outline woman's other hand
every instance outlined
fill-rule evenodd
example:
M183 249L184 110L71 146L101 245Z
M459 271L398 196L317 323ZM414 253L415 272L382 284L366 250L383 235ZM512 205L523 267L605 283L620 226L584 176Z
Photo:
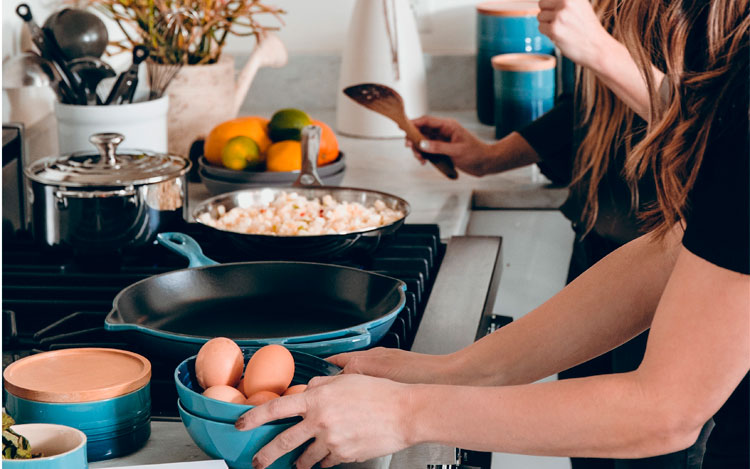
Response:
M345 462L363 461L396 452L409 446L408 432L409 424L409 386L389 380L358 375L344 375L333 377L316 377L311 380L305 392L278 398L248 411L234 424L238 430L249 430L274 420L302 415L303 420L277 436L253 457L253 468L258 469L267 467L280 457L303 444L313 440L296 462L297 469L308 469L319 462L324 469Z
M550 38L557 46L563 55L582 66L593 67L597 64L602 53L602 45L610 43L602 38L612 38L602 25L589 0L539 0L540 12L537 17L539 22L539 31Z
M342 368L345 374L361 374L385 378L404 383L440 383L447 384L451 381L457 379L451 372L451 359L449 355L432 355L422 354L391 348L378 347L371 350L339 354L329 357L328 361Z
M421 142L419 150L426 153L443 154L449 156L457 168L471 175L480 176L487 174L486 165L490 150L490 145L481 141L474 135L454 120L429 116L424 116L412 121L428 139ZM424 159L416 149L412 147L416 157L424 163Z

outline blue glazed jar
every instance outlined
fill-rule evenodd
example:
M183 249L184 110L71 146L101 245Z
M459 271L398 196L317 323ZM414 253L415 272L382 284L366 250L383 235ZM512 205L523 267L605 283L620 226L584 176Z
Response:
M494 124L494 102L492 57L500 54L513 53L531 53L554 54L554 45L550 39L540 33L536 16L540 12L537 1L493 1L481 3L477 7L477 59L476 78L477 112L480 122L489 125Z
M491 62L494 72L495 106L494 105L496 138L500 138L538 118L553 107L555 98L556 60L554 56L542 54L502 54L492 58Z

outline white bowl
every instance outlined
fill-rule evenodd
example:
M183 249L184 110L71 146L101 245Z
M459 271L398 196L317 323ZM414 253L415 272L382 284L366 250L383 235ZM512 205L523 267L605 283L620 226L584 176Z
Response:
M13 431L25 437L29 442L33 453L41 453L43 457L31 459L3 459L2 464L3 468L26 469L74 469L87 468L86 436L82 431L63 425L40 423L33 424L18 424L11 427Z

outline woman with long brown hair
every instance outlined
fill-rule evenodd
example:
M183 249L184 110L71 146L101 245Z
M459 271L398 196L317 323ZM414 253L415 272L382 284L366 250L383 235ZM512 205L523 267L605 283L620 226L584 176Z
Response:
M345 367L346 375L313 379L305 393L283 397L247 412L235 425L242 430L276 419L302 414L303 420L277 437L254 456L255 467L265 467L290 449L312 440L297 464L306 469L319 461L326 468L344 461L365 460L423 442L437 442L478 450L550 455L630 458L657 455L685 448L695 441L704 423L726 405L740 404L729 398L750 370L750 206L748 140L748 31L750 24L747 1L671 2L658 6L648 0L632 0L619 5L615 23L622 28L624 44L635 59L644 84L624 83L625 93L648 114L647 135L628 153L625 168L632 193L637 193L638 180L650 172L654 180L657 204L643 212L651 231L616 250L531 313L466 348L442 357L379 349L330 358ZM651 328L643 363L632 372L540 383L535 381L602 353ZM562 12L572 0L541 0L543 11ZM651 59L662 56L666 74L661 82L654 78ZM565 24L554 16L547 18L553 40ZM558 44L566 55L572 55L558 37Z

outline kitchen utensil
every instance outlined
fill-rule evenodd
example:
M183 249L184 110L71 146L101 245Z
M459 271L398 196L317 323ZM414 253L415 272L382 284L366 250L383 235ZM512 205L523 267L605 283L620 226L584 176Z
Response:
M90 105L102 104L97 92L97 87L103 79L115 77L116 73L110 65L100 59L93 57L84 57L72 60L68 64L70 70L79 77L86 94L87 104Z
M404 102L398 92L387 86L373 83L365 83L345 88L343 92L357 103L369 109L385 116L394 121L406 134L407 138L414 144L414 148L419 148L419 142L425 139L419 130L407 117L404 110ZM455 180L459 176L451 159L447 155L433 154L421 152L422 156L429 161L448 177Z
M132 103L135 91L138 81L138 71L140 63L144 61L148 56L149 52L147 47L142 45L136 45L133 50L133 59L130 67L119 75L110 93L104 103L105 105L116 104L121 104L125 102Z
M204 266L175 271L147 278L124 289L114 298L113 309L105 320L105 330L133 330L139 342L164 354L182 358L195 354L205 342L216 336L230 337L242 347L279 343L290 349L317 355L327 355L364 348L382 338L405 305L405 283L397 279L353 268L325 264L277 261L218 264L204 256L198 245L192 238L180 233L161 233L158 237L160 243L190 260L190 266Z
M24 170L31 183L34 202L32 208L33 232L38 242L48 246L63 246L87 252L110 251L149 243L157 233L175 222L182 221L186 203L186 174L191 166L189 161L181 157L138 150L118 151L117 146L124 138L121 134L102 133L91 136L90 140L98 149L100 153L84 152L44 158L36 161Z
M96 15L86 10L74 8L65 8L50 15L43 25L43 30L47 32L49 37L53 38L64 58L68 61L84 57L90 57L99 58L104 52L109 41L107 29L102 20Z
M319 139L310 138L316 126L306 126L302 132L302 169L292 188L269 187L240 190L210 198L198 204L193 211L193 218L216 232L228 237L240 250L262 256L270 256L280 259L320 259L340 256L355 248L376 247L380 237L393 232L401 226L410 209L409 204L401 198L381 192L353 188L322 186L316 172ZM379 227L339 234L293 236L248 234L215 228L200 221L204 214L216 218L221 210L228 211L235 207L250 207L267 205L279 195L294 192L309 199L320 198L329 195L339 202L356 202L371 208L378 200L391 209L399 210L404 213L404 217L390 224Z
M184 408L189 412L199 417L223 423L233 423L245 412L253 406L215 400L202 395L203 390L198 383L195 374L195 356L182 361L175 370L174 378L179 398ZM291 350L295 365L294 376L291 385L306 384L315 376L330 376L338 374L342 371L339 367L313 355ZM245 366L251 357L260 347L243 348Z
M382 83L396 90L405 98L407 115L413 117L427 114L427 92L424 62L419 32L409 0L357 0L353 9L342 56L339 79L339 90L360 83L369 82ZM403 136L403 132L391 121L380 115L368 112L340 94L337 98L336 128L340 132L347 135L369 138L397 138Z
M6 468L17 469L83 469L87 467L86 435L79 430L68 426L46 423L36 423L32 424L17 424L10 427L13 431L25 437L29 442L33 453L41 453L43 457L31 459L3 459L2 466Z
M149 89L149 99L153 100L163 96L172 80L177 74L183 65L182 63L170 64L163 64L154 62L152 59L147 59L146 64L148 73Z
M291 184L298 178L300 171L239 171L216 165L209 163L202 155L198 160L199 167L206 175L216 179L233 182L245 182L259 185L265 183L268 185L283 184ZM321 178L325 178L340 172L346 168L346 159L344 153L339 153L337 159L330 163L317 168L318 173ZM327 185L336 185L334 184L324 184Z
M86 433L88 460L93 461L124 455L136 450L145 443L150 434L150 392L151 364L143 356L123 350L100 348L73 348L40 353L18 360L7 367L3 374L6 397L5 410L19 423L52 423L69 425Z
M188 433L197 446L211 458L224 460L231 469L253 469L252 460L255 454L278 435L298 422L298 418L282 420L277 423L269 423L247 431L240 431L235 428L233 423L222 423L200 417L185 410L183 405L178 399L178 408L181 419ZM270 469L288 469L294 467L295 462L307 446L303 444L282 456L267 468Z
M31 37L33 42L39 50L41 56L51 61L58 69L61 73L61 78L59 82L60 94L65 97L65 102L76 104L84 104L85 97L81 96L80 85L77 79L68 68L65 62L65 58L59 50L56 43L36 23L33 18L30 8L27 4L20 4L16 9L17 14L24 20L31 33Z
M236 81L232 114L233 116L237 115L244 101L251 84L258 70L262 67L280 68L288 63L288 53L282 41L275 34L268 32L264 32L258 38L258 42L246 64L241 71Z

